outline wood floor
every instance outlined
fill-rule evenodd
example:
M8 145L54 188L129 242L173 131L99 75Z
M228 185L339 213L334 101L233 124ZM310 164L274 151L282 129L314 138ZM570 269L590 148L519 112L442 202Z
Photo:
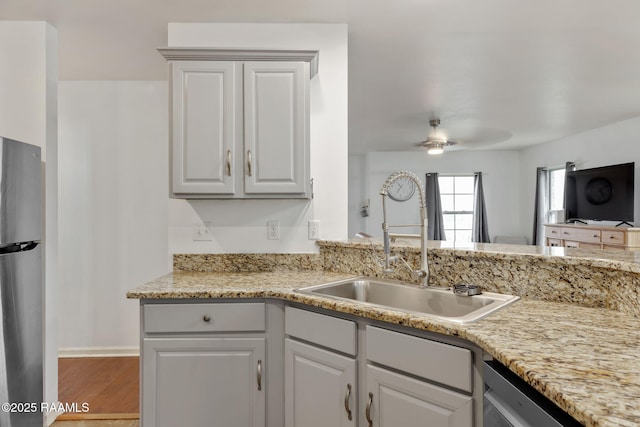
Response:
M104 358L92 357L90 358L59 358L59 401L63 403L75 404L79 407L84 403L88 404L89 412L66 413L60 416L54 426L59 427L75 427L112 426L133 427L138 425L136 421L139 417L139 357L108 357ZM89 420L122 420L124 424L113 423L91 424ZM86 420L81 424L60 424L64 420Z
M79 420L75 421L57 421L52 424L52 427L139 427L139 420Z

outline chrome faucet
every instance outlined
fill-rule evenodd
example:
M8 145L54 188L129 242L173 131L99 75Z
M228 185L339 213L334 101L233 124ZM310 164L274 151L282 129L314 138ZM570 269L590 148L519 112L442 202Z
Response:
M419 269L414 269L410 267L412 279L420 279L420 286L428 286L428 282L429 272L427 258L427 214L424 189L422 182L414 173L406 171L399 171L390 175L384 183L380 191L382 197L383 219L382 227L383 231L385 262L384 261L384 272L392 272L391 263L399 260L408 265L403 259L398 256L391 256L389 229L391 227L420 227L421 251L421 264ZM401 178L406 178L411 179L418 188L419 194L420 224L407 224L391 225L387 223L386 204L386 198L389 188L393 182Z

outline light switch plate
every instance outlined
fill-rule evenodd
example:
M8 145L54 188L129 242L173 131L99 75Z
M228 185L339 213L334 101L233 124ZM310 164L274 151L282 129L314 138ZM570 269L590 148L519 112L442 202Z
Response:
M309 220L308 223L308 239L311 240L318 240L320 237L320 221L318 220Z

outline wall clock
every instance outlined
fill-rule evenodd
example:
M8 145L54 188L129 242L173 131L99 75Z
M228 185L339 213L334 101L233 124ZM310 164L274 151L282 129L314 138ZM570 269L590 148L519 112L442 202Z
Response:
M585 196L588 202L594 205L600 205L605 203L609 201L613 194L613 188L611 183L608 179L601 177L597 177L588 181L585 187Z
M396 180L390 185L388 190L388 194L390 198L396 201L404 201L408 200L412 197L415 192L415 183L411 179L406 177L403 177Z

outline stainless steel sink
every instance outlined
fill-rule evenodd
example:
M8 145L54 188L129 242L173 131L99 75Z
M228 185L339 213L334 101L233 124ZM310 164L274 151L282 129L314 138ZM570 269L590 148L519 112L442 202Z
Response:
M362 277L360 278L301 288L296 290L303 293L327 297L340 300L355 301L375 306L411 312L460 323L465 323L477 320L519 299L517 296L492 293L483 293L479 295L469 296L455 295L451 289L443 288L424 288L399 282Z

